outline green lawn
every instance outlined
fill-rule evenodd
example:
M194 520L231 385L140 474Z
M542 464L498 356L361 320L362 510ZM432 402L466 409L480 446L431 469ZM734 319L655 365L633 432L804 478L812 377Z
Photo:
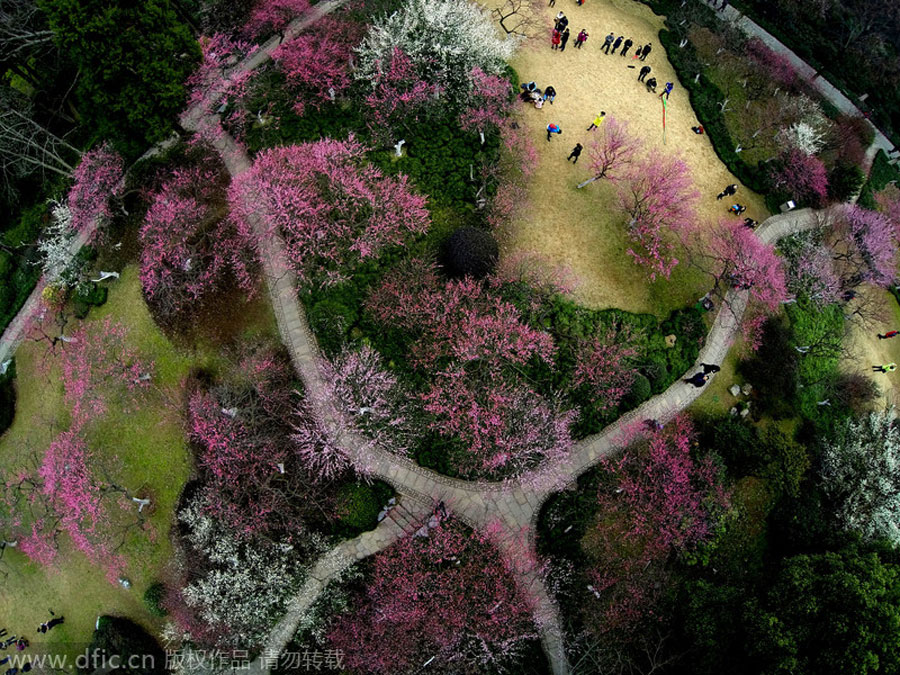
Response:
M191 368L204 367L214 371L226 366L222 345L203 337L194 337L191 347L174 345L155 325L142 298L137 268L131 265L123 269L121 278L110 286L109 300L103 307L93 310L87 320L92 321L111 316L129 329L129 342L143 359L153 362L153 380L139 407L127 406L110 396L106 415L87 424L86 437L91 448L116 466L116 479L132 493L144 492L153 500L146 531L128 533L119 552L128 560L125 575L133 585L127 590L106 581L105 572L63 541L57 563L49 570L33 564L15 549L7 549L2 566L8 574L0 594L0 615L11 634L27 635L35 645L35 628L49 616L48 608L66 616L66 623L47 635L47 644L55 653L77 654L89 639L98 613L124 614L153 629L160 623L143 608L141 596L148 585L164 574L172 554L169 532L178 495L191 470L191 460L185 441L181 415L183 383ZM61 383L51 360L49 371L40 371L37 364L46 357L46 343L25 343L17 352L17 410L14 424L0 440L0 457L8 470L40 456L57 432L68 424ZM225 331L242 337L274 333L274 322L263 298L234 310L242 324L239 330ZM226 318L233 330L234 316Z

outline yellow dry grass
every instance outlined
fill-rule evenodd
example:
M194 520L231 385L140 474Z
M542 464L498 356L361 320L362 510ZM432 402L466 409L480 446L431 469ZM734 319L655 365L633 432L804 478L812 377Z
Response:
M575 186L588 177L586 151L575 166L565 159L577 141L587 146L592 134L585 130L598 112L605 111L608 116L627 121L631 132L642 138L651 154L681 153L691 168L700 195L699 210L702 225L710 227L728 210L726 200L717 201L715 195L726 185L739 182L718 159L706 135L698 136L690 130L699 123L657 37L663 18L654 15L645 5L629 0L589 0L582 7L566 1L542 10L548 26L546 39L532 41L521 48L511 63L523 82L533 80L542 88L552 84L558 93L555 103L540 110L524 104L521 116L539 152L539 161L531 181L531 209L510 226L502 241L504 253L533 250L555 265L564 265L571 269L576 280L575 299L591 307L616 307L637 312L667 313L671 308L691 303L706 291L703 279L680 264L671 279L650 282L644 269L635 265L626 252L625 218L615 209L613 186L601 180L578 191ZM636 80L641 63L631 58L637 45L654 44L647 62L661 87L669 80L676 84L668 104L666 144L662 144L662 102ZM565 52L551 51L549 35L553 18L560 9L568 15L571 38ZM606 55L601 50L604 36L611 31L631 38L635 44L628 56ZM746 215L762 221L768 214L761 197L740 186L737 199L749 207ZM546 125L551 122L559 124L564 133L546 142ZM591 35L582 49L574 49L574 38L583 27Z

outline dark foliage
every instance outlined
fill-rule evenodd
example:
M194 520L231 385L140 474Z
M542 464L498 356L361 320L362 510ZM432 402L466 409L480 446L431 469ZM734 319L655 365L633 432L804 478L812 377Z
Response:
M113 616L101 616L87 651L86 667L79 666L79 672L86 675L103 666L102 671L114 675L163 675L167 672L165 653L153 637L141 626L126 618Z
M454 277L470 276L476 279L483 278L492 272L496 266L499 256L499 249L497 241L491 233L483 229L470 226L464 226L454 231L443 247L442 256L445 270L449 276Z

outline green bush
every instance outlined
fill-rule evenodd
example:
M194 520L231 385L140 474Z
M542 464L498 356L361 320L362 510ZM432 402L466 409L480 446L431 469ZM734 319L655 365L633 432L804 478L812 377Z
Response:
M486 230L470 226L463 226L458 229L448 238L443 251L443 259L445 268L449 276L456 277L470 276L476 279L482 279L493 271L496 266L499 255L499 246L493 235Z
M108 294L108 289L95 283L91 282L92 283L79 285L72 299L75 316L82 319L86 317L89 311L92 306L101 306L106 302Z
M630 390L624 400L625 406L629 409L633 409L651 397L652 393L652 386L648 378L641 374L637 374Z
M377 517L393 494L393 490L387 483L376 481L371 484L357 482L344 485L340 490L337 496L337 510L339 514L340 524L346 531L356 533L373 529L377 524Z
M87 650L85 664L79 666L79 672L87 675L95 672L101 664L113 665L117 663L130 665L131 667L122 666L114 669L100 668L101 672L106 672L116 675L163 675L167 673L165 653L153 637L141 626L126 618L104 615L99 618L90 644ZM113 656L117 658L112 662Z
M159 582L153 582L146 590L143 596L143 600L144 604L148 610L153 616L164 617L168 615L168 612L162 604L166 593L166 589L163 583Z
M838 162L831 170L828 177L828 194L830 199L836 202L846 202L859 191L865 180L865 177L861 169L857 166Z
M753 356L739 365L739 370L753 386L758 395L756 399L762 409L777 419L791 416L793 412L793 404L797 388L798 354L791 343L792 334L789 328L776 317L767 321L763 328L761 346Z
M8 367L6 373L0 376L0 434L6 431L12 423L15 415L16 399L16 393L14 384L15 374L15 361L13 360Z
M896 166L891 165L886 154L881 150L879 150L873 162L868 181L863 187L858 200L859 205L872 209L877 208L877 204L874 198L874 194L881 191L892 181L897 181L898 186L900 186L900 169Z

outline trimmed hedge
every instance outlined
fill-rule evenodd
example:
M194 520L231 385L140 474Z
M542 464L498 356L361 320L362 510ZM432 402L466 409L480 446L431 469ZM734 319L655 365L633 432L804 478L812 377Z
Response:
M873 209L877 209L877 204L874 198L874 194L882 190L892 181L897 181L898 188L900 185L900 169L896 166L891 165L887 156L883 150L879 150L874 159L868 180L862 189L858 200L858 204L866 208Z
M166 589L163 583L159 582L153 582L146 590L143 596L143 601L146 608L153 616L160 617L166 617L169 613L162 604L164 598L166 593Z
M4 433L12 423L15 415L16 399L16 395L14 383L15 375L15 360L8 366L6 374L0 375L0 434Z

